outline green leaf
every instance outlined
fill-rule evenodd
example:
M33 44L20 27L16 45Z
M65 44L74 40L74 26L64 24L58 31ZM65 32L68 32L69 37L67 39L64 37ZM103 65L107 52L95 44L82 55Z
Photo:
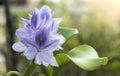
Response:
M100 58L97 53L91 46L87 45L81 45L73 49L69 52L68 53L67 55L70 60L78 66L83 69L89 71L94 70L98 68L102 65L108 64L107 63L108 60L107 57L104 57Z
M103 65L106 65L108 60L108 58L106 57L99 57L97 53L94 49L95 48L90 47L92 46L86 45L81 45L79 46L75 48L74 48L66 54L62 53L56 55L56 59L59 65L60 66L61 66L71 61L77 65L79 67L87 71L95 70L96 69Z
M11 71L7 73L6 76L19 76L19 73L15 71Z
M72 28L60 27L59 26L59 31L57 32L59 32L67 39L68 39L72 36L78 33L79 33L77 29Z
M70 60L67 56L66 54L62 53L56 55L56 59L59 65L60 66L65 64L69 62Z

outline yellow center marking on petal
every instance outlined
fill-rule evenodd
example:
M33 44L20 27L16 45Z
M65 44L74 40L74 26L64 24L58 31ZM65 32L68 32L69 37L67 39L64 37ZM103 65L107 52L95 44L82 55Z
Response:
M43 40L42 36L41 38L40 36L40 42L44 41Z
M44 20L46 17L46 15L44 15Z

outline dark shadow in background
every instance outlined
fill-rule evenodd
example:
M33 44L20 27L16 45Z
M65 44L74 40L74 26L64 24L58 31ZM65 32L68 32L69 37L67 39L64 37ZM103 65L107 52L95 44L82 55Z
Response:
M10 11L10 8L8 0L3 0L3 2L0 2L2 4L3 3L5 13L6 19L6 28L5 26L6 34L6 46L7 50L5 54L6 59L6 63L7 71L16 70L17 70L17 66L16 68L17 64L17 57L15 53L12 49L12 45L13 45L15 39L14 38L15 28L13 24L13 18Z

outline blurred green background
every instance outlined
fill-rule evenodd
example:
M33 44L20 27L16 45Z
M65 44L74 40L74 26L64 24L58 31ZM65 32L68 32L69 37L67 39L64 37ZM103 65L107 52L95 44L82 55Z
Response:
M65 46L66 47L65 52L69 51L69 50L78 45L83 44L88 44L96 49L100 56L107 56L109 59L109 61L107 65L100 68L94 71L85 71L79 68L72 63L67 63L61 72L61 76L120 76L120 29L119 31L120 25L120 1L118 0L9 0L9 7L12 17L13 21L12 19L13 26L15 30L20 27L22 27L22 22L20 18L22 18L23 17L28 19L28 14L32 14L32 12L35 7L39 9L41 6L46 5L50 6L53 12L54 10L55 17L59 17L63 18L63 20L60 25L60 26L76 28L79 30L80 34L76 35L69 40ZM0 1L0 76L4 76L7 71L9 66L6 66L9 59L7 61L6 56L7 55L9 55L7 44L8 44L7 39L7 33L6 26L5 14L3 5L4 5L1 0ZM28 65L29 62L25 57L21 56L21 54L16 53L17 61L17 66L15 66L20 73L24 72L24 71ZM37 75L41 76L45 76L42 70L38 68L37 67L33 73L33 76L37 76ZM14 40L16 41L19 39L14 36Z

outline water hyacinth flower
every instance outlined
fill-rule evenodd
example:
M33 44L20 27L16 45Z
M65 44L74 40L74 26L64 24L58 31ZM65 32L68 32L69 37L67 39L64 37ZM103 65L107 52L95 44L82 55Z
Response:
M58 65L55 58L53 54L53 52L58 50L62 50L63 48L61 47L64 42L65 42L65 38L59 33L58 32L59 23L63 20L60 18L54 18L54 17L53 13L52 13L50 8L47 6L43 6L39 11L36 7L34 10L33 14L31 15L30 16L29 20L22 18L23 24L24 25L23 28L20 28L16 30L16 35L19 39L20 37L20 41L13 44L12 49L13 47L14 51L19 52L23 52L23 54L22 55L26 57L29 60L34 60L35 63L39 65L43 64L45 66L51 65L54 66L58 66Z

